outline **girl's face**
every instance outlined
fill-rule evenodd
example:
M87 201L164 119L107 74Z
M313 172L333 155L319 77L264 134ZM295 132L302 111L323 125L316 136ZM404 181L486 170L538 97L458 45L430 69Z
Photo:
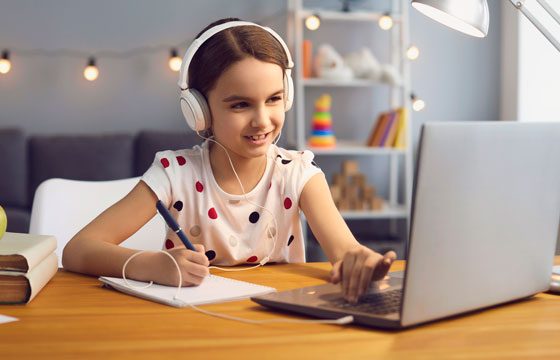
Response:
M280 66L248 57L232 65L220 76L215 86L208 94L208 99L212 120L212 130L216 140L229 150L230 154L240 158L251 159L266 155L267 149L280 133L284 122L284 103L283 70Z

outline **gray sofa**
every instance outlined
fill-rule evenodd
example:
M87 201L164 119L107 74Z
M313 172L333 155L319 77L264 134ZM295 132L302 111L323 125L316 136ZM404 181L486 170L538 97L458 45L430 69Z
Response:
M20 128L0 129L0 204L6 211L8 219L8 232L27 232L29 228L30 215L34 192L39 184L47 179L54 177L81 180L114 180L142 175L152 162L155 152L166 149L177 149L190 147L201 142L196 133L149 131L142 131L136 134L64 135L42 135L26 136Z

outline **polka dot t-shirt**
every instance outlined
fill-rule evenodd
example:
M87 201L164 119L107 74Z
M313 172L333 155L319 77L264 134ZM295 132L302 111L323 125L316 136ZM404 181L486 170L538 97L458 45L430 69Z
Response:
M243 195L230 194L221 189L214 178L209 160L208 142L204 142L201 146L196 146L191 149L158 152L152 165L141 179L153 190L158 198L165 204L193 244L203 244L211 264L220 265L231 265L257 263L270 254L270 262L305 262L305 254L302 229L298 205L300 195L307 181L316 174L324 174L313 161L314 155L309 151L300 152L287 150L271 145L267 154L267 164L263 176L256 186L246 194L248 200L254 204L247 202ZM183 245L175 233L168 229L163 245L163 249L171 249ZM272 219L271 214L255 205L260 205L268 209L275 216L276 224Z

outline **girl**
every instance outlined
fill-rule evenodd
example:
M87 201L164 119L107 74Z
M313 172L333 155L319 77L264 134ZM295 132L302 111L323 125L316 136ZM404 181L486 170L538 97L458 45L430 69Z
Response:
M66 269L87 274L107 276L120 276L124 262L138 251L117 246L152 218L156 213L155 203L159 199L167 206L196 247L196 251L187 250L171 230L162 245L179 264L184 286L198 285L209 272L209 265L263 264L267 262L305 262L304 247L299 211L303 211L314 234L333 266L330 281L342 284L342 293L348 301L355 302L366 292L371 282L384 278L397 254L391 251L383 256L357 242L334 205L324 173L314 164L312 152L287 151L275 145L284 123L285 111L289 110L293 96L290 77L291 57L281 38L271 30L235 19L223 19L210 25L202 31L187 52L181 71L182 96L181 105L188 124L196 130L204 130L209 138L202 145L186 150L158 152L154 162L131 192L100 215L73 237L64 250L62 262ZM144 253L127 266L127 278L175 286L179 279L176 267L164 253Z

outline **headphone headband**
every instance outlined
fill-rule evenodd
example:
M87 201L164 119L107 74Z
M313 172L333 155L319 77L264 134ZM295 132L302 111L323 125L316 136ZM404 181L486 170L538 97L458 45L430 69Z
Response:
M285 69L287 77L291 75L291 69L294 65L289 51L287 46L281 37L273 30L271 28L262 26L251 22L243 21L231 21L213 27L209 29L196 39L193 42L186 51L182 63L178 84L181 90L185 90L188 89L188 74L190 63L200 46L214 35L226 29L241 26L255 26L264 29L274 37L281 45L287 57L288 63L288 69Z

